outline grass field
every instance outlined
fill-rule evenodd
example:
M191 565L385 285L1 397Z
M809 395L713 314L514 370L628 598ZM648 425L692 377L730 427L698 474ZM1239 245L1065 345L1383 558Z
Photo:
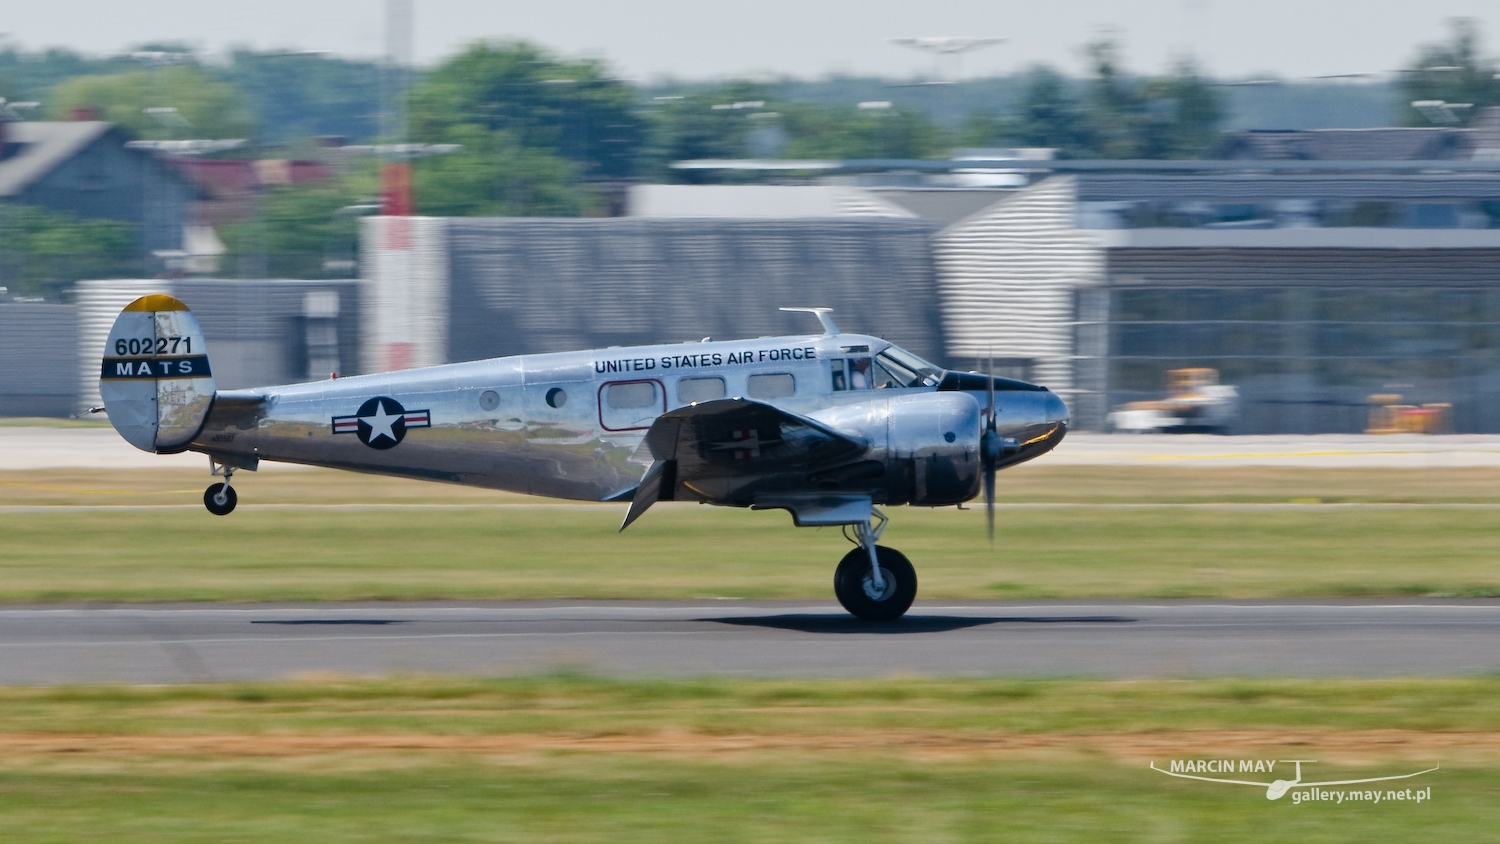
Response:
M887 678L871 680L611 679L559 674L499 679L314 677L279 683L160 687L0 688L0 842L661 842L969 842L1491 841L1500 821L1500 679L1099 681ZM69 600L616 597L795 597L829 601L832 565L848 546L835 530L794 530L785 514L661 505L623 535L615 531L624 506L551 505L514 495L313 470L239 475L242 509L223 519L201 511L204 472L0 472L0 601ZM1003 508L994 547L985 542L981 511L895 509L886 541L916 560L925 598L1500 594L1500 471L1043 468L1005 472L1000 491ZM1304 774L1325 781L1442 769L1389 787L1432 787L1432 802L1347 803L1268 801L1263 790L1168 778L1147 768L1153 760L1318 759Z
M1499 818L1500 681L1182 681L1166 683L978 680L776 681L765 680L621 681L575 676L543 676L502 680L321 681L208 687L0 689L0 816L6 842L105 840L117 842L278 841L979 841L1098 842L1490 840ZM1399 786L1432 787L1431 803L1332 804L1266 800L1264 790L1172 779L1148 770L1149 761L1208 758L1320 760L1305 771L1330 780L1407 773L1441 764L1441 770Z
M61 471L0 473L0 505L39 505L0 513L0 601L89 600L289 600L487 598L827 598L832 567L849 546L836 529L796 530L781 511L759 513L683 504L660 505L623 535L616 531L625 506L553 504L501 493L316 470L240 475L241 510L221 519L200 510L202 474L170 471L105 474ZM1156 597L1280 598L1326 596L1500 596L1500 472L1489 470L1043 469L1022 468L1002 476L1001 501L1015 506L1000 510L995 545L985 542L982 512L898 508L884 541L915 560L925 598ZM1399 503L1397 507L1333 506L1339 504Z

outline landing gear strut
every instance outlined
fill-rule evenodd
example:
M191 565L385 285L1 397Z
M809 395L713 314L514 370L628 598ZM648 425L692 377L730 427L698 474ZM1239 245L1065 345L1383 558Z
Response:
M210 459L211 474L215 477L224 477L224 483L215 483L207 488L203 496L204 505L210 513L221 516L226 515L233 511L237 503L237 495L231 485L232 478L235 468L226 464L219 464Z
M906 557L895 549L876 545L889 519L877 509L872 508L871 522L854 525L855 537L851 538L859 546L847 553L836 569L834 580L835 593L841 605L856 617L870 621L892 621L902 616L913 603L917 589L917 580L914 568Z

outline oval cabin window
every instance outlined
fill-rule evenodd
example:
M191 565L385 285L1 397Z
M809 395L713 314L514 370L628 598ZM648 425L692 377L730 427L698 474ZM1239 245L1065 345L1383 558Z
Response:
M758 374L749 376L748 381L748 393L750 397L760 399L772 399L790 397L795 393L795 382L792 374Z
M657 385L652 381L612 384L606 389L606 403L611 408L622 409L651 407L660 403L657 391Z
M684 378L678 381L677 390L679 403L688 404L724 398L726 394L725 381L720 377L703 377L701 378Z

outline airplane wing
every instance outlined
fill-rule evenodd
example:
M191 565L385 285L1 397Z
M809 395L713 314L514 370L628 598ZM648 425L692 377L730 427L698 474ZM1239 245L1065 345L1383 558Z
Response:
M731 398L699 403L667 412L656 419L643 441L653 461L637 489L620 530L628 526L658 500L674 500L682 487L697 497L715 501L764 480L792 472L803 478L808 471L843 461L862 453L869 446L863 439L832 429L814 420L784 411L765 403L739 398Z
M1409 774L1370 778L1307 783L1301 782L1297 783L1298 787L1309 786L1326 786L1354 784L1385 781L1409 778L1439 770L1439 766Z
M1264 788L1270 787L1273 783L1206 777L1171 772L1167 770L1156 768L1153 761L1149 766L1152 770L1174 777L1228 784L1238 784L1255 786Z

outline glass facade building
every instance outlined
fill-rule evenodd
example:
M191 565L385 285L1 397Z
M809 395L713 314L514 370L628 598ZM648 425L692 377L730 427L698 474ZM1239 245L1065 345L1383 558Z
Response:
M1149 255L1111 251L1107 284L1078 294L1080 367L1090 371L1108 406L1162 397L1168 370L1211 366L1242 395L1237 433L1360 432L1370 424L1372 396L1399 396L1402 405L1446 404L1444 428L1457 433L1500 433L1500 250L1227 250L1218 250L1212 262L1191 250L1160 251Z

